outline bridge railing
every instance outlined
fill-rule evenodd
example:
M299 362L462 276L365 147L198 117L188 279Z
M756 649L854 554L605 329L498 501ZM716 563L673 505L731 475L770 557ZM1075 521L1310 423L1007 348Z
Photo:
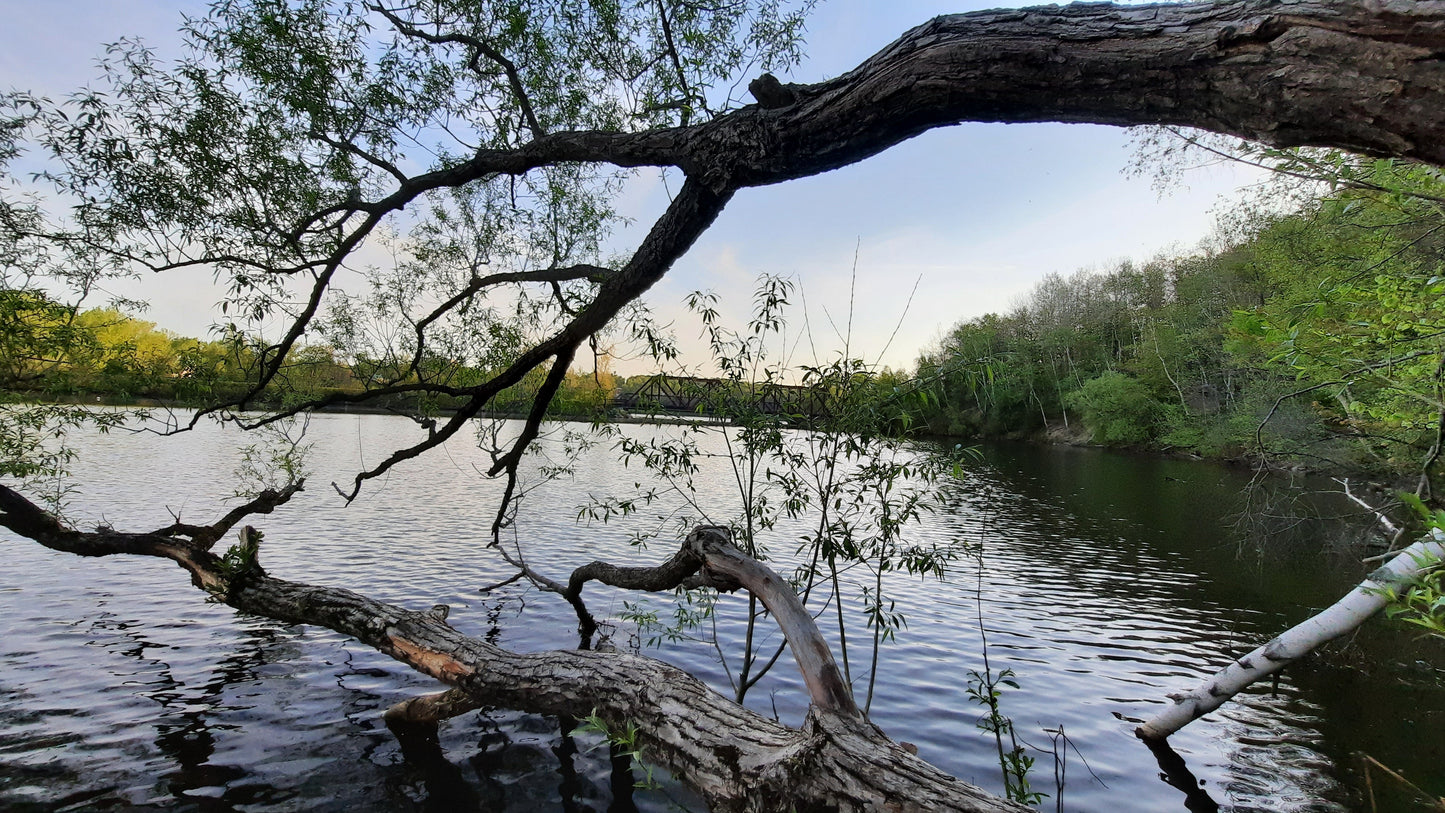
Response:
M749 410L772 415L796 415L814 419L828 417L829 397L825 388L767 383L751 386L723 379L655 375L634 390L621 392L612 400L615 407L628 410L652 410L680 413L719 415Z

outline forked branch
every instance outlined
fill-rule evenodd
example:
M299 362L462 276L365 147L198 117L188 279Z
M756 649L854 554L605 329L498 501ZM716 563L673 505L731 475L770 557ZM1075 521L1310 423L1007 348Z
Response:
M271 513L303 489L304 481L298 481L279 490L267 489L210 525L196 525L178 522L151 532L124 532L105 527L89 532L69 527L13 489L0 483L0 526L56 550L87 556L126 554L159 556L181 561L177 556L207 552L238 523L250 516Z
M661 591L684 587L708 586L724 591L745 589L762 602L781 629L807 686L814 709L849 719L863 719L848 684L838 668L825 638L789 582L732 544L728 530L720 526L698 526L688 536L679 552L666 562L654 567L620 567L596 560L573 571L564 595L577 608L584 635L596 628L581 599L582 589L589 580L627 589Z

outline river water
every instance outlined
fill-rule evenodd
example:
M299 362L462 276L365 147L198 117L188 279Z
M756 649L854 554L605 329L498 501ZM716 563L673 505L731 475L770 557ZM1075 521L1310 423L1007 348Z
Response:
M1306 521L1260 551L1235 527L1245 475L1213 465L1022 445L989 447L914 535L921 541L982 551L958 561L948 581L893 578L888 586L908 624L883 650L872 719L942 769L997 792L1002 789L994 740L976 728L982 711L967 695L970 671L982 669L980 615L993 670L1011 669L1018 688L1004 687L1001 706L1036 762L1029 778L1046 811L1321 811L1378 810L1415 810L1399 783L1361 765L1366 754L1437 796L1445 793L1445 651L1383 621L1185 729L1171 741L1181 760L1160 762L1130 732L1172 692L1187 689L1229 659L1337 599L1364 571L1336 548L1348 529L1336 522ZM595 736L564 737L569 724L503 710L482 711L444 724L439 748L402 750L379 719L387 705L436 687L433 682L331 632L248 617L205 601L173 564L115 557L87 561L0 536L0 805L5 809L356 810L664 810L701 808L680 786L634 791ZM447 602L456 628L521 650L576 646L570 607L518 584L484 595L477 590L512 574L484 545L498 487L477 475L484 455L462 440L369 483L361 499L347 508L329 487L418 433L414 424L394 417L330 415L313 418L306 437L315 444L310 487L288 509L255 523L266 532L261 561L274 576L350 588L419 609ZM77 522L140 530L182 519L210 523L225 504L243 437L207 426L171 439L116 433L84 439L70 511ZM640 553L627 542L637 526L578 524L578 508L589 496L623 493L641 479L602 446L580 459L572 479L543 484L527 495L517 536L534 565L558 576L593 558L659 561L671 552L660 546ZM807 703L787 657L747 698L757 710L796 722ZM709 645L681 642L651 651L724 688L728 678ZM740 645L743 600L727 596L719 607L717 636L725 650ZM716 459L698 489L719 518L728 510L728 473ZM616 616L632 596L588 588L594 612ZM619 621L610 630L619 647L636 643L635 627ZM787 552L789 528L782 525L772 547ZM867 655L856 636L854 664Z

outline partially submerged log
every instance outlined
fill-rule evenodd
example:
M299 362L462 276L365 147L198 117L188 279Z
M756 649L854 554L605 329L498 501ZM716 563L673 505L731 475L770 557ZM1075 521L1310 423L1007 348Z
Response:
M0 524L51 548L95 556L122 553L165 557L179 563L211 597L242 611L285 622L321 626L345 634L445 683L454 690L401 703L386 714L390 723L425 726L483 704L540 714L579 718L594 714L612 728L635 727L641 756L692 786L715 811L1027 811L947 774L923 761L860 716L810 616L789 617L784 580L734 547L718 529L705 526L690 534L683 548L699 560L694 570L727 585L754 583L773 613L788 620L784 630L803 667L818 672L805 678L814 703L802 727L796 730L740 706L682 670L655 659L627 653L581 650L517 653L457 631L435 610L415 611L367 598L349 590L304 584L272 577L257 565L243 571L222 566L223 559L210 552L216 526L205 526L204 544L167 534L88 533L65 527L12 490L0 484ZM289 498L293 491L258 502L255 511L269 510ZM255 531L247 527L236 549L254 550Z
M394 730L407 728L420 729L435 727L438 723L480 708L485 705L480 699L460 689L450 689L439 693L417 696L393 705L383 715L388 726Z
M1194 720L1218 708L1250 684L1274 673L1326 643L1354 631L1388 604L1388 590L1417 576L1427 567L1445 557L1445 535L1437 530L1407 548L1373 573L1351 592L1331 606L1236 660L1189 692L1170 696L1173 704L1136 729L1136 734L1147 741L1163 740Z
M289 582L266 576L236 592L229 603L239 609L288 621L324 626L351 636L490 705L535 713L579 717L595 714L616 730L635 725L642 755L696 789L716 811L811 810L864 810L972 811L1025 810L947 775L914 756L859 716L813 708L801 730L794 730L737 705L678 668L650 658L626 653L577 650L518 654L462 634L432 615L373 601L348 591Z

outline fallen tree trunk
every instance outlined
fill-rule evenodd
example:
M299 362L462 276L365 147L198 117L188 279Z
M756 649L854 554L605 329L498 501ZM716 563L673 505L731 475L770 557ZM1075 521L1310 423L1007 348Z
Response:
M815 702L801 729L792 729L734 703L686 672L658 660L628 653L580 650L516 653L458 632L438 610L413 611L341 589L282 580L266 574L255 558L259 533L243 528L241 542L221 558L210 552L218 528L234 515L192 537L154 533L82 532L64 526L11 489L0 484L0 525L53 549L95 556L125 553L169 558L189 572L195 585L233 608L280 621L325 627L351 637L449 685L453 690L396 705L386 715L394 725L430 724L484 704L540 714L580 718L595 714L611 729L635 728L641 758L666 768L697 791L715 811L1027 811L942 772L912 754L858 714L850 694L830 681L837 678L831 657L806 613L807 626L793 618L784 628L795 651L813 649L801 662L818 673L805 678ZM706 526L691 534L684 547L706 576L732 586L768 579L787 584ZM293 488L254 503L254 512L269 511L295 492ZM788 613L778 594L764 589L765 599L780 616Z
M580 717L595 714L616 730L635 725L643 758L666 768L698 791L716 811L809 810L1023 810L943 773L918 759L862 719L813 709L801 730L791 729L733 703L682 670L651 658L623 653L578 650L518 654L459 633L434 615L373 601L349 591L261 577L234 592L228 603L239 609L285 621L323 626L351 636L488 704L540 714Z
M1377 570L1351 592L1331 606L1230 664L1190 692L1170 696L1173 704L1136 729L1136 734L1147 741L1161 741L1196 719L1218 708L1250 684L1276 672L1322 645L1355 630L1387 604L1389 589L1413 578L1432 562L1445 558L1445 535L1438 531L1414 543Z

